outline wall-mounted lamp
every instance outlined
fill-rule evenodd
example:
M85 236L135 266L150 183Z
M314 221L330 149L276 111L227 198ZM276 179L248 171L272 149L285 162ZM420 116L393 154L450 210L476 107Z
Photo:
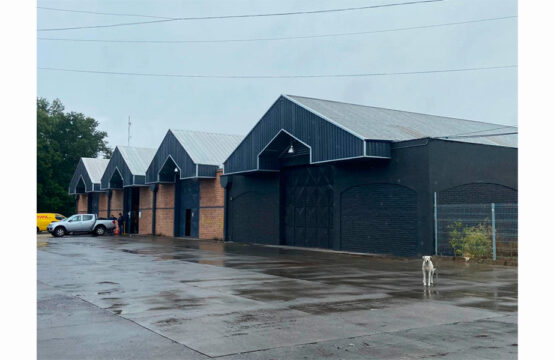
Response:
M289 154L294 154L295 151L292 142L287 152Z

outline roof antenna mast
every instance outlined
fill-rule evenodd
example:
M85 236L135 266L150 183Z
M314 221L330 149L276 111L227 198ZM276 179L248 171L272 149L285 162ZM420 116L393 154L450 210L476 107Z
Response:
M130 146L131 132L130 134L131 128L131 123L130 116L129 114L128 121L128 146Z

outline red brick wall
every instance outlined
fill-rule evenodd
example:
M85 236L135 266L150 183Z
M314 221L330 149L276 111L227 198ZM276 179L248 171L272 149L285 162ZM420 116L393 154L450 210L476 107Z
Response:
M123 190L121 189L119 190L112 190L112 194L110 206L110 212L117 218L119 217L119 213L124 211L123 210Z
M77 203L77 213L87 213L88 207L88 195L86 194L79 194L79 197Z
M174 236L174 188L175 188L174 184L159 184L156 207L156 235Z
M139 209L141 213L141 216L139 220L139 234L152 234L152 192L149 187L140 187L140 192Z
M218 170L215 179L201 179L200 184L199 234L199 239L223 239L224 204L224 189L220 184L220 177L222 173L222 170Z
M108 199L107 193L100 193L98 196L98 207L99 211L98 216L101 217L107 218L109 215L107 211Z

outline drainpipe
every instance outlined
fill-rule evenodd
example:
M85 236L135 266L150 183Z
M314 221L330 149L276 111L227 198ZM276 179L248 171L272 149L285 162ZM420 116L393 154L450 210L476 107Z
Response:
M106 194L107 194L107 218L110 218L111 214L111 204L112 190L110 189L109 188Z
M220 183L224 190L224 224L223 235L224 241L230 241L229 236L229 228L228 224L229 222L228 218L229 214L229 208L230 192L232 183L232 179L228 176L220 176Z
M149 187L152 192L152 235L156 235L156 208L157 198L158 184L153 184Z

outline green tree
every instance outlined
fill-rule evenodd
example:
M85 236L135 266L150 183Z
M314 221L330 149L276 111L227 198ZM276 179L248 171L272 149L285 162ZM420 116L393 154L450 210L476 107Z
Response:
M50 103L45 98L37 98L37 212L54 212L61 213L67 216L75 212L75 202L73 197L68 194L68 187L74 171L81 157L97 157L102 154L105 158L111 156L111 151L106 142L107 133L96 129L99 125L97 121L80 113L72 112L66 112L62 103L57 99Z

